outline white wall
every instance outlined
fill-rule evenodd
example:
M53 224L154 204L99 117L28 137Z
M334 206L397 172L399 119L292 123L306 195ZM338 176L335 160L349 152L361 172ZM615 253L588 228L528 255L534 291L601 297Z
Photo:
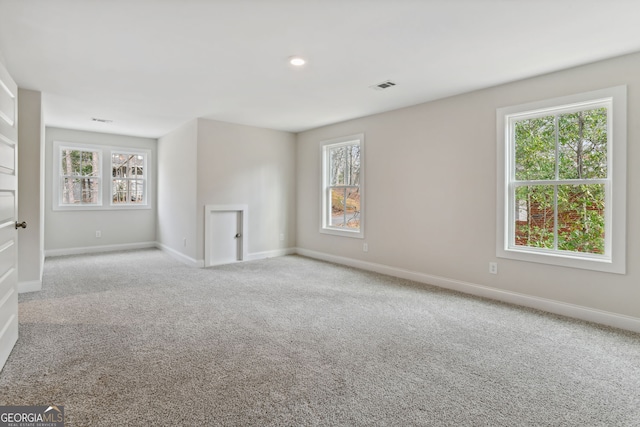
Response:
M203 119L198 119L198 174L197 216L198 259L204 259L204 207L208 204L224 205L243 204L248 205L248 247L249 257L253 254L274 254L282 250L295 247L296 208L295 203L295 154L296 150L295 135L291 133ZM279 240L282 233L284 240Z
M42 97L40 92L29 90L19 89L18 94L18 192L18 222L26 221L28 225L26 229L18 229L18 279L20 291L31 291L41 289L44 257L44 229L43 225L44 211L44 176L41 169L41 159L44 147L44 125L42 113Z
M491 287L494 296L505 291L555 301L640 319L640 269L637 261L640 257L640 194L640 60L639 53L543 76L308 131L298 135L297 168L297 245L304 250L313 251L446 279L451 283L465 283ZM496 258L496 108L614 86L628 84L628 118L627 275L593 272ZM319 234L320 173L319 142L327 139L365 132L366 156L366 219L365 240L370 248L368 254L362 251L362 240ZM499 275L488 274L488 262L498 260Z
M127 147L147 149L151 151L151 174L149 182L156 183L157 140L153 139L46 127L46 141L45 174L46 178L45 194L45 251L47 255L55 255L106 249L123 249L155 244L156 236L156 207L155 186L152 185L150 209L145 209L56 211L52 210L52 167L53 141L59 141L122 147ZM97 239L95 234L97 230L101 231L102 237Z
M161 247L189 264L200 266L204 265L204 209L206 205L248 205L248 229L246 231L249 256L257 257L275 255L295 246L295 135L290 133L197 118L158 140L158 220L157 241ZM284 240L279 240L282 233Z
M198 256L196 230L197 160L197 120L192 120L184 125L158 140L158 208L157 241L163 248L183 257L187 262L196 263Z

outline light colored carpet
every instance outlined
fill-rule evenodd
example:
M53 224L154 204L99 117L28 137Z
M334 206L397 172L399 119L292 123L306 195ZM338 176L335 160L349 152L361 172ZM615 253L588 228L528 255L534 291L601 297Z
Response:
M402 280L295 256L290 256L205 269L185 267L156 249L47 259L43 292L20 295L20 339L0 376L0 405L64 405L68 426L215 426L520 426L640 426L640 339L639 335L463 295Z

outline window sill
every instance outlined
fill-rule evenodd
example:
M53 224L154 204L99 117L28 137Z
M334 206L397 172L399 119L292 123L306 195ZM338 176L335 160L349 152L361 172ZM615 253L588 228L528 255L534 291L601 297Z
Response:
M596 255L591 256L587 255L583 256L577 255L573 255L569 252L559 252L549 253L541 251L530 250L524 249L504 249L498 250L496 256L499 258L503 258L563 267L589 270L609 273L626 274L624 263L615 263L610 259Z
M354 231L338 228L328 228L324 227L320 228L319 232L323 234L327 234L332 235L353 238L357 238L362 239L364 238L364 234L362 230Z
M151 206L147 204L148 205L123 205L119 206L115 205L105 206L101 205L97 206L85 205L63 206L54 206L51 210L59 212L84 211L106 211L129 210L142 210L151 209Z

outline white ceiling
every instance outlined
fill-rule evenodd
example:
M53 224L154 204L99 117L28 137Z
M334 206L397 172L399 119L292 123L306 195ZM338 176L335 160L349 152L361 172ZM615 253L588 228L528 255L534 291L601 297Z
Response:
M0 0L0 56L20 87L43 91L46 124L52 126L159 138L192 118L199 117L295 132L345 120L399 108L640 50L640 0L217 0ZM286 62L291 55L302 55L309 63L297 70ZM398 85L380 92L368 87L390 78ZM109 124L92 122L92 117L114 120Z

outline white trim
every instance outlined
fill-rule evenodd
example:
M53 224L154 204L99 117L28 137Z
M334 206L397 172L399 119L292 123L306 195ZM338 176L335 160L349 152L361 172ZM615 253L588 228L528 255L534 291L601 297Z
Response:
M19 282L18 285L18 292L19 294L31 292L40 291L42 288L42 280L35 280L33 281Z
M563 302L494 288L490 287L412 271L364 261L329 254L305 249L297 248L297 253L304 256L349 266L418 282L432 285L465 293L536 309L569 317L610 326L635 332L640 332L640 318L619 314Z
M286 248L282 249L252 253L248 254L245 260L250 261L263 259L288 255L292 255L297 253L297 248Z
M156 242L155 247L165 252L172 257L177 260L189 266L199 268L204 268L204 260L197 260L179 252L172 248L166 245Z
M40 276L39 280L42 284L44 275L44 270L45 258L46 258L44 249L43 251L42 249L40 252L41 257L40 262L40 272L39 276Z
M157 247L156 242L139 242L141 243L118 244L97 246L56 249L45 250L45 257L50 257L82 254L95 253L118 251L127 250L140 249L153 248Z
M210 218L212 212L237 212L241 214L242 221L240 234L241 234L239 257L238 261L246 260L248 256L248 237L249 233L248 220L248 205L244 204L232 204L228 205L205 205L204 210L204 235L204 258L203 263L204 267L213 266L210 262L211 250L210 235L211 231Z

